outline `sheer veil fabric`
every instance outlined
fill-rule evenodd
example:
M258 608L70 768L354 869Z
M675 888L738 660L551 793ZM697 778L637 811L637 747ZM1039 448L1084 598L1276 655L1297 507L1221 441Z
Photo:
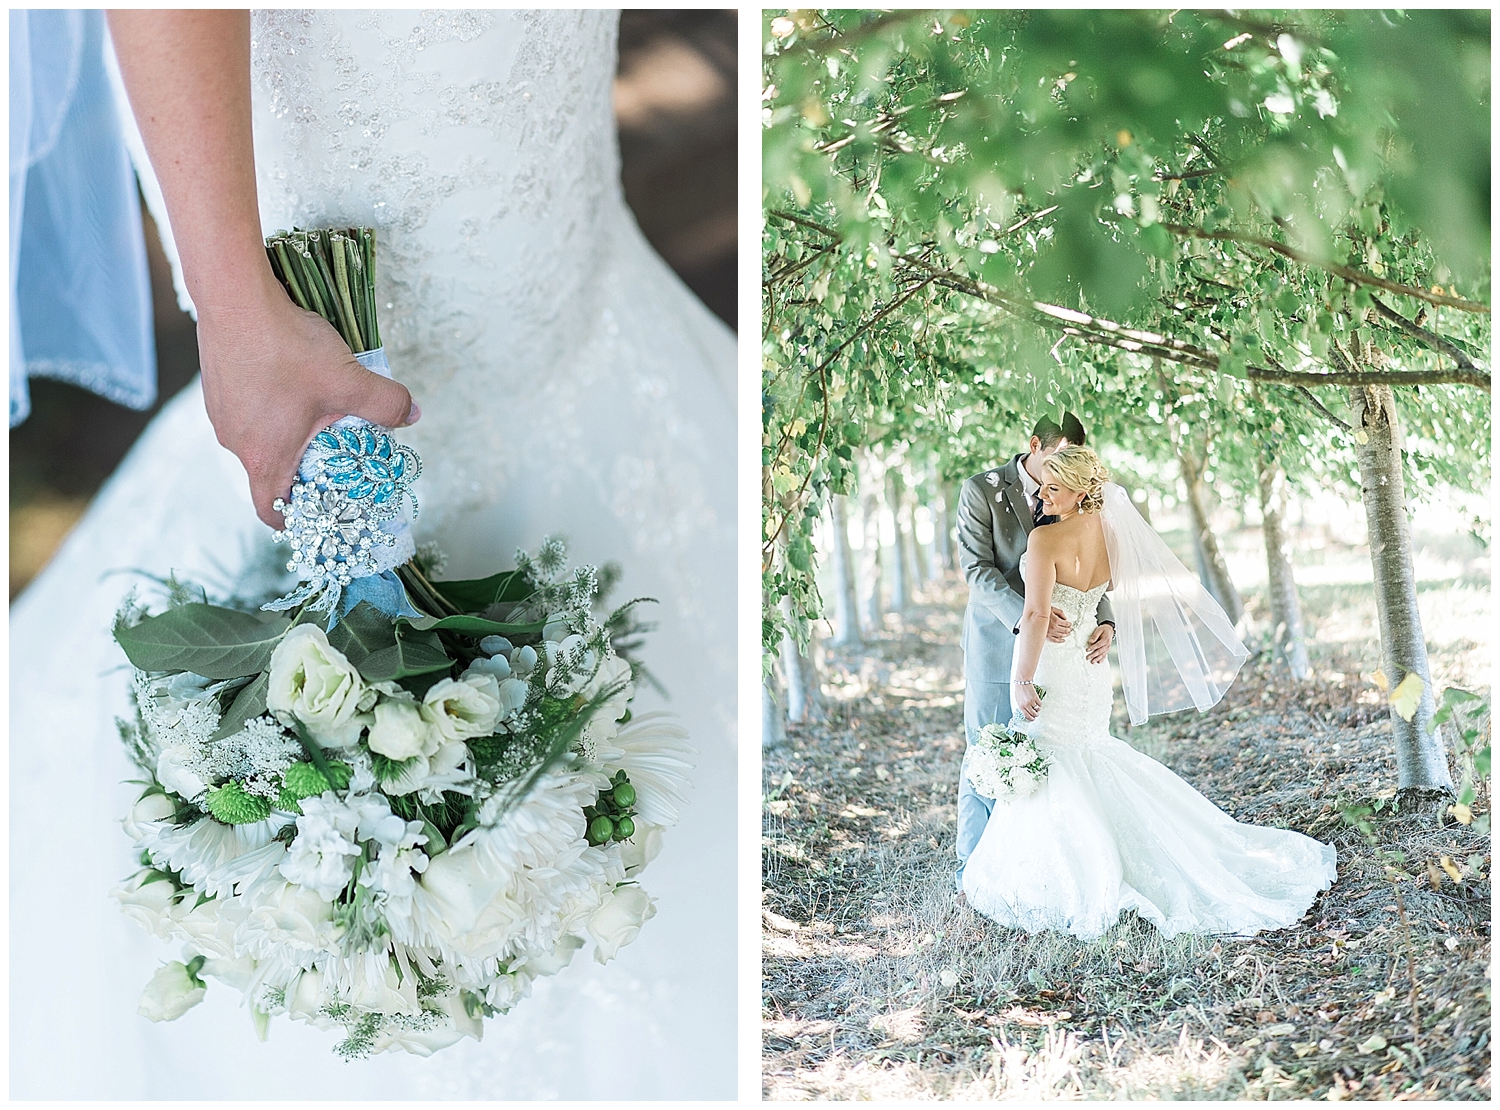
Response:
M138 993L160 964L179 955L122 916L108 892L136 866L118 822L137 791L112 719L127 712L127 672L109 637L110 618L138 568L226 584L270 546L236 460L216 444L195 386L168 404L109 482L55 560L11 609L11 1096L18 1098L728 1098L734 1095L734 340L646 246L620 196L610 98L617 20L605 11L256 11L252 31L257 164L264 228L365 223L378 228L382 332L393 369L423 405L422 423L400 435L424 457L417 539L439 539L454 578L490 572L547 534L566 534L575 561L622 563L621 595L660 598L646 660L671 697L643 693L640 708L678 712L698 749L691 804L644 879L659 913L609 967L579 959L473 1041L424 1059L394 1053L348 1066L330 1053L337 1036L279 1018L260 1044L234 990L212 984L206 1001L176 1022L154 1025L135 1014Z
M1191 708L1206 710L1223 698L1249 654L1226 614L1193 574L1186 569L1130 502L1127 492L1116 483L1105 483L1102 522L1111 571L1112 598L1124 695L1132 724L1141 725L1151 715Z

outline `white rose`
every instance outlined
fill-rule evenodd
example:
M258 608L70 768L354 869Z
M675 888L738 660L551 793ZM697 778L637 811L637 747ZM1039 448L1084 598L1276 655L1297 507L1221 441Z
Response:
M367 743L370 750L393 760L405 760L415 756L431 754L442 738L432 724L427 721L417 703L407 699L382 700L374 709L374 721L369 730Z
M638 938L643 923L655 915L654 901L639 885L621 886L609 895L588 921L588 930L596 945L595 957L598 962L605 963L614 958L620 949Z
M499 685L493 675L475 672L458 679L443 679L430 688L423 700L422 711L424 718L437 729L445 740L452 741L491 735L499 719L501 706Z
M252 896L253 905L236 931L235 938L240 949L263 958L286 958L285 947L304 952L337 951L338 940L332 903L313 890L295 884L267 882L257 887Z
M479 1040L483 1034L482 1020L468 1014L459 992L453 991L432 1001L442 1016L435 1026L430 1028L407 1028L394 1024L387 1024L377 1033L371 1050L377 1053L398 1048L417 1056L429 1056L434 1052L450 1046L466 1036Z
M663 840L662 830L658 827L637 821L635 825L636 830L633 836L619 845L620 860L624 867L626 877L633 877L645 868L659 854Z
M340 748L354 745L367 720L359 711L359 704L367 689L357 671L344 656L330 645L323 630L314 623L294 626L276 647L271 656L267 706L284 724L290 725L293 718L304 723L315 740L323 746Z
M122 823L127 834L134 841L141 841L147 833L147 826L174 817L176 807L170 798L161 793L150 793L138 800Z
M583 938L571 935L566 935L560 938L553 952L545 956L532 957L523 963L518 970L524 974L534 978L555 975L569 965L573 956L584 944Z
M202 1001L206 993L206 984L191 973L185 964L174 960L157 971L141 994L138 1009L139 1014L154 1022L174 1020Z
M170 939L173 903L176 889L173 883L152 872L147 872L135 878L128 885L111 892L119 902L125 915L162 939Z
M289 1015L294 1019L328 1023L327 1017L321 1013L324 1006L333 999L324 995L324 975L316 969L303 971L285 992L285 1004Z
M189 801L197 800L205 794L209 785L197 772L197 749L186 745L165 747L160 754L156 768L156 780L166 789Z

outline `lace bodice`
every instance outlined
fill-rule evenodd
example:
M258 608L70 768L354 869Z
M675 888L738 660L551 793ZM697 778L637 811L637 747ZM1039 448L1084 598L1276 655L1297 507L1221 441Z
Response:
M1096 626L1096 616L1099 603L1109 586L1108 582L1085 591L1057 582L1053 585L1052 606L1061 610L1074 627L1068 642L1078 641L1085 642ZM1026 564L1026 554L1022 553L1020 568L1023 576Z

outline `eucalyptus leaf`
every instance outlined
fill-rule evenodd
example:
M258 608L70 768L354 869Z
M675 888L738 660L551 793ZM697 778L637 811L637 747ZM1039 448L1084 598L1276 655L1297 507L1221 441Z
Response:
M201 603L190 603L116 630L114 635L133 666L143 671L191 672L217 681L259 674L268 667L273 650L291 624L285 617L254 614Z
M221 719L220 725L211 736L211 741L220 741L236 734L242 730L247 722L266 713L269 672L263 672L239 691Z

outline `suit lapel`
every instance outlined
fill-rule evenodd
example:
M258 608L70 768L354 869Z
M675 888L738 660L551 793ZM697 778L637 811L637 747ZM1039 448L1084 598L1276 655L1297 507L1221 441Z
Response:
M1019 474L1021 456L1017 455L1001 471L1004 492L1013 511L1028 537L1034 526L1032 511L1027 502Z

